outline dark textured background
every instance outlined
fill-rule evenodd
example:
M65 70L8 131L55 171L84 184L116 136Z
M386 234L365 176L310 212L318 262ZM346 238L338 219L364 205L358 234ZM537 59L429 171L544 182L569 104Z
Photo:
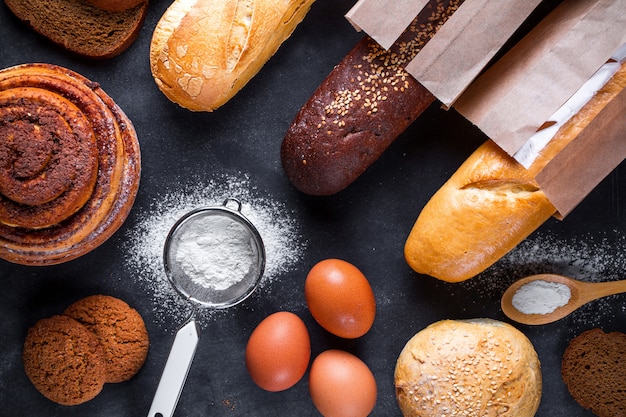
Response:
M266 393L254 385L246 372L243 355L247 338L256 324L273 311L288 308L306 321L312 338L313 356L326 348L339 347L355 353L368 364L376 376L379 392L374 416L399 416L394 394L393 371L399 351L413 334L438 319L487 317L507 320L499 309L499 298L506 285L519 277L519 265L509 268L504 261L467 283L449 284L413 273L403 260L402 249L407 235L422 206L460 164L486 138L454 112L445 112L433 104L358 181L339 195L313 199L294 190L282 172L279 156L280 141L297 111L332 68L361 37L343 18L353 1L318 0L307 17L264 68L234 99L213 114L192 113L170 103L158 90L150 75L148 55L152 29L170 2L151 0L149 15L136 43L119 57L98 63L72 56L43 39L13 17L4 4L0 4L0 68L28 62L48 62L68 67L99 83L135 123L142 151L142 179L136 203L124 227L102 246L82 258L63 265L41 268L23 267L0 260L0 416L146 416L175 331L185 317L172 317L164 323L156 316L160 307L125 263L123 249L128 231L141 220L141 216L163 191L191 184L198 178L246 174L262 194L283 203L296 213L301 235L307 242L305 254L289 271L275 278L273 284L233 309L202 322L202 337L176 416L318 416L309 396L306 378L284 393ZM42 397L27 380L21 362L21 348L27 329L37 320L59 312L71 302L93 293L106 293L125 299L143 314L151 337L151 348L145 367L129 382L106 386L96 400L71 408L56 405ZM626 166L623 162L565 221L549 220L530 239L537 239L537 244L578 248L582 265L590 261L595 247L607 248L605 278L626 278L624 247L626 228ZM378 314L371 332L356 341L342 341L328 335L313 322L304 302L303 281L313 263L328 257L340 257L356 264L370 279L378 300ZM626 315L623 296L613 296L555 324L538 327L516 325L533 341L542 363L545 390L538 416L588 416L570 397L559 375L560 358L569 340L586 329L600 325L606 330L626 330ZM571 265L521 256L526 273L567 270Z

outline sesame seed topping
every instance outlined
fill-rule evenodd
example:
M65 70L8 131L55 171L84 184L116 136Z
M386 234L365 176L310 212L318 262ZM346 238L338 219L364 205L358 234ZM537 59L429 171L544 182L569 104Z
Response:
M447 2L439 1L433 6L433 2L429 3L428 9L429 15L426 23L418 24L418 20L423 20L423 16L418 16L411 24L405 33L413 36L403 36L388 52L373 40L369 44L369 53L361 57L362 63L355 64L353 68L357 71L357 75L348 81L357 88L347 88L335 93L333 100L324 109L326 115L336 120L349 116L350 112L358 109L368 115L378 114L378 103L387 101L388 97L385 93L392 91L403 94L410 90L409 75L403 67L412 60L434 34L461 4L463 0L451 0ZM341 123L337 121L332 123L337 126L345 126L345 122ZM364 100L361 91L367 96L374 96ZM318 129L323 128L318 124ZM392 86L391 90L388 85Z

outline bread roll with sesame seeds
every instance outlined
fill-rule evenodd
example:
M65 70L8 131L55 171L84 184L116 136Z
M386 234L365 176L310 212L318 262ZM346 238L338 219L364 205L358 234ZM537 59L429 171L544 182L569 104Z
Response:
M356 180L423 111L435 101L435 97L424 87L405 71L404 66L409 63L457 8L462 0L431 0L391 48L386 50L366 35L330 73L300 110L287 131L281 146L281 159L283 168L288 178L297 189L309 195L331 195L340 192Z
M532 344L524 334L509 324L491 319L470 320L444 320L432 324L418 333L409 340L399 355L395 370L395 385L397 401L404 417L456 416L533 417L539 407L542 391L542 378L538 356Z
M152 74L160 90L172 101L192 111L213 111L227 102L255 75L290 35L305 16L314 0L175 0L162 16L154 30L150 48L150 62Z

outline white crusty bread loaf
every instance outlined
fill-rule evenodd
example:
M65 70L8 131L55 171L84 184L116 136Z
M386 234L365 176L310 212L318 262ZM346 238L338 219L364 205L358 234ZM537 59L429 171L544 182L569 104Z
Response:
M115 12L108 11L94 6L82 0L4 0L8 7L20 20L32 27L35 31L64 48L74 53L91 58L106 59L118 55L128 48L136 39L146 17L148 6L147 1L127 10Z
M195 111L213 111L228 101L255 75L288 37L305 16L314 0L175 0L160 19L154 31L150 49L150 62L152 74L160 90L171 100L188 109Z
M601 89L574 115L561 126L554 137L538 154L526 168L491 141L487 141L475 151L431 198L419 215L405 243L404 254L408 265L417 272L450 282L459 282L473 277L482 272L510 251L554 214L556 210L535 180L536 176L553 156L566 146L599 114L602 109L626 87L626 65L622 64L617 71Z
M491 319L445 320L434 323L419 332L409 340L399 355L395 370L395 385L397 401L404 417L465 416L532 417L538 409L542 392L542 378L539 359L533 346L526 336L509 324Z

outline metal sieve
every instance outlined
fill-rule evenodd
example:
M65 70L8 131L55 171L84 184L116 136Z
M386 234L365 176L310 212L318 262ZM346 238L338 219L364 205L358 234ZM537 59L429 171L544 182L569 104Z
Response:
M166 363L149 412L148 417L171 417L176 407L194 357L199 338L199 330L196 319L196 312L199 307L219 309L230 307L243 301L255 290L263 274L265 266L265 249L260 234L251 222L241 213L242 205L239 200L228 197L221 206L201 208L187 213L172 226L164 245L164 268L168 281L180 296L191 302L193 309L190 317L177 332ZM229 258L237 255L237 260L229 263ZM228 204L236 204L236 209L229 208ZM194 256L187 250L193 246Z

